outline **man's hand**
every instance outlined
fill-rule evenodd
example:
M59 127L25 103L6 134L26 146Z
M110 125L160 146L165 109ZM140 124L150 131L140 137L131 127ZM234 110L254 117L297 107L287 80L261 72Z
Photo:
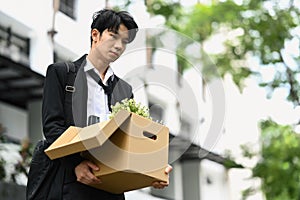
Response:
M78 181L84 184L97 184L101 183L101 180L95 176L92 172L92 170L96 170L96 171L100 170L98 166L93 163L89 161L85 160L86 161L82 161L79 165L76 166L75 171L76 176Z
M168 186L169 185L169 181L165 182L162 182L156 181L152 183L152 186L157 189L162 189ZM169 175L169 174L172 170L173 169L171 165L168 165L165 170L165 174Z

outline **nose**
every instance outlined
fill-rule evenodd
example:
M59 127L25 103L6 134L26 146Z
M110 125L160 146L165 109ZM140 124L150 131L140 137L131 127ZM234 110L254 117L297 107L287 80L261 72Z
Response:
M116 49L119 51L123 50L125 47L123 41L122 43L122 39L117 39L119 40L116 40L114 47Z

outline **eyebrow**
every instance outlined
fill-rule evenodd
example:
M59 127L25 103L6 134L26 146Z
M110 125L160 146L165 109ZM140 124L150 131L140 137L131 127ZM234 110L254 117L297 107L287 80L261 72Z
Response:
M108 29L109 32L120 35L119 31L115 31L111 30L110 32ZM127 32L128 33L126 38L123 39L129 40L130 36L129 38L129 31L121 31L123 32Z

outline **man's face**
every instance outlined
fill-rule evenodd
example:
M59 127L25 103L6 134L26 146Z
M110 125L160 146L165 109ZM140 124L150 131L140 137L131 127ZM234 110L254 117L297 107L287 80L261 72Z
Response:
M99 31L98 32L95 28L92 32L92 36L94 41L93 44L92 48L95 52L95 55L104 62L110 63L118 59L125 50L128 42L128 29L122 24L121 24L117 33L111 32L106 29L102 34L101 37Z

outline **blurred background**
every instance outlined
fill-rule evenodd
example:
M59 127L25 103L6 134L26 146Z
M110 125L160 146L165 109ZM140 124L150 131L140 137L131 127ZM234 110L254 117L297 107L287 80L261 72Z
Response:
M47 66L54 62L75 60L90 50L90 27L93 13L105 7L129 11L136 20L140 28L137 38L118 61L112 64L114 71L133 85L136 100L150 107L150 114L156 121L161 121L170 128L169 160L173 168L168 189L160 190L146 188L126 193L126 199L219 200L263 200L300 200L300 140L299 136L300 110L300 73L300 0L294 0L139 0L91 0L87 1L71 0L12 0L8 1L0 0L0 195L1 199L25 199L25 193L28 169L33 149L37 141L43 138L41 120L41 105L43 84ZM170 77L163 87L150 83L158 72L161 77ZM181 98L180 93L187 91L190 98Z

